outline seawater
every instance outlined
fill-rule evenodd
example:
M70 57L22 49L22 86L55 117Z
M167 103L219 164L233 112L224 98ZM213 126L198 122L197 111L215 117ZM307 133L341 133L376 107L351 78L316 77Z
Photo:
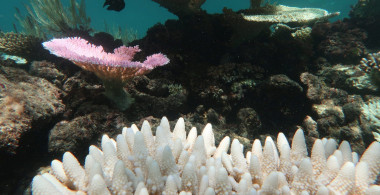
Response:
M139 38L144 36L148 28L157 23L163 23L168 19L176 19L177 17L151 0L125 0L126 6L121 12L109 11L102 7L104 3L104 0L86 0L87 13L91 20L91 27L98 31L104 30L105 22L111 27L114 25L119 25L124 28L136 30ZM322 8L332 12L340 11L341 13L340 17L335 17L334 20L341 19L348 16L350 6L356 4L357 0L277 0L279 1L272 0L268 2L291 6L304 7L309 7ZM6 32L14 30L13 23L21 30L16 19L14 17L15 11L15 7L17 7L25 14L24 4L29 4L29 0L0 0L1 4L0 9L0 30ZM249 0L207 0L202 7L205 10L210 13L221 13L223 8L226 7L234 10L245 9L249 7ZM62 0L62 3L67 5L70 0Z

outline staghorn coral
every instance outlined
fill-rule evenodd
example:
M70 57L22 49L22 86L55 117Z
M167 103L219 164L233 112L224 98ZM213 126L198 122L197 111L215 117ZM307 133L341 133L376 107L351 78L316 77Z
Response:
M41 39L34 36L11 32L5 33L0 32L0 52L8 53L8 54L12 55L16 55L25 58L30 61L38 59L41 57L41 53L44 53L41 45L42 41ZM40 52L39 54L37 53Z
M76 37L68 37L70 38L54 39L43 43L43 46L53 54L60 57L66 58L85 70L92 72L103 81L105 88L105 93L107 97L114 101L121 110L124 110L129 107L132 99L127 97L129 96L123 88L127 80L139 75L143 75L149 73L154 67L165 65L169 63L169 59L163 54L159 53L148 56L144 62L132 61L135 54L141 51L138 46L130 47L122 46L115 49L113 53L109 53L105 52L102 46L97 46L93 45L86 40Z
M58 160L52 160L50 173L35 176L32 182L32 192L37 195L42 194L155 194L229 194L233 193L244 194L303 194L370 194L379 193L380 186L373 184L380 173L380 142L373 142L359 159L358 154L352 152L349 143L344 140L338 147L335 139L316 139L309 157L306 147L305 139L302 129L297 130L290 146L284 134L280 133L277 138L277 142L273 141L271 137L267 137L263 147L257 138L254 142L251 150L244 156L243 148L238 140L234 139L231 144L228 136L221 141L217 148L211 124L206 125L201 135L197 135L197 130L193 127L186 137L185 124L183 118L179 119L171 132L168 120L163 117L154 137L149 123L145 120L140 131L134 124L129 128L124 128L114 141L106 135L102 136L101 149L91 145L83 168L71 152L65 152L62 162ZM230 154L227 153L230 148Z

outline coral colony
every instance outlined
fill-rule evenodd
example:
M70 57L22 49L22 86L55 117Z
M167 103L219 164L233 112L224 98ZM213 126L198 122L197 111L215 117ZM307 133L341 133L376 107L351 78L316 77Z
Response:
M343 141L339 146L334 139L316 139L309 156L307 149L303 129L296 130L291 146L283 133L279 133L275 143L271 137L267 137L263 146L257 138L253 143L252 149L244 155L242 146L236 138L230 144L230 139L227 135L220 143L218 147L215 146L215 139L211 124L205 126L201 135L197 135L197 131L194 126L186 136L185 125L183 118L179 119L172 132L168 120L164 116L153 137L149 123L145 120L140 131L134 124L129 128L124 128L115 141L104 134L101 144L101 148L91 145L83 168L72 153L66 152L63 156L62 162L58 160L51 161L51 171L34 177L32 184L32 192L37 195L50 194L176 194L263 194L267 195L280 194L366 194L371 195L380 193L380 186L374 184L380 171L380 142L373 142L359 159L358 153L352 152L350 145L347 141Z
M322 9L292 7L263 0L249 0L249 6L239 10L224 8L222 13L211 13L203 6L207 0L150 0L177 17L150 27L142 39L137 39L137 32L105 26L105 33L91 27L84 0L70 0L67 4L60 0L30 0L23 12L18 9L15 16L23 30L14 28L15 32L0 32L0 52L25 58L29 63L19 66L8 60L0 60L0 167L4 167L1 171L0 194L65 195L148 195L213 195L380 195L380 38L380 0L358 0L347 18L332 23L326 20L339 15ZM67 69L54 63L58 59L54 55L69 60L86 71L94 73L103 83L106 100L96 98L102 92L93 87L94 82L86 82L76 69ZM142 50L137 46L122 46L109 51L105 46L93 45L92 42L114 45L121 41L129 43L132 38L136 45L161 48L157 53L143 59L135 55ZM102 0L108 10L121 11L125 6L125 0ZM171 62L166 55L175 57L175 63L143 79L131 79ZM195 127L179 118L173 129L166 117L158 121L157 116L179 117L184 115ZM124 112L134 101L126 91L131 89L138 100L128 112ZM52 164L36 173L35 168L44 166L47 158ZM274 135L279 128L291 130L300 125L297 131L287 131ZM207 121L214 125L206 124L203 129L196 129ZM102 136L99 145L90 145ZM50 159L50 157L64 154L62 158ZM119 135L113 131L124 127ZM141 128L132 123L142 122ZM46 37L59 37L49 41ZM151 10L149 16L158 14ZM138 25L145 25L142 19Z
M141 51L138 46L130 47L122 46L115 49L113 53L109 53L105 52L102 46L97 46L93 45L86 40L78 37L68 37L70 38L54 39L43 43L43 46L53 54L60 57L65 58L84 69L92 72L96 75L103 81L105 89L105 95L116 103L116 105L122 110L128 108L132 101L127 92L124 90L125 82L132 77L149 73L152 69L158 66L162 66L168 64L170 60L163 54L159 53L148 56L144 62L132 61L135 54Z

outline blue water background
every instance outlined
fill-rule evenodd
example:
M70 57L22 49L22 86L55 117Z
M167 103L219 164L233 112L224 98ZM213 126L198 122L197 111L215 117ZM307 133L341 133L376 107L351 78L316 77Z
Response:
M136 30L140 38L144 36L148 28L159 22L163 23L168 19L175 19L177 17L158 5L158 4L150 0L126 0L126 8L120 12L108 11L102 7L104 0L86 0L87 12L91 19L91 27L99 31L103 31L105 21L109 26L118 25L122 27ZM340 11L342 15L335 19L340 19L344 17L348 17L350 6L355 4L358 0L285 0L273 1L270 2L276 2L279 4L301 7L309 7L322 8L327 10L330 12ZM16 6L23 11L25 11L23 4L28 3L30 0L0 0L1 4L0 9L0 30L7 32L8 31L13 31L13 24L18 24L14 16ZM235 10L244 9L249 7L249 0L207 0L203 7L206 10L210 13L221 13L223 6ZM69 2L69 0L61 0L65 3ZM22 28L18 27L19 31Z

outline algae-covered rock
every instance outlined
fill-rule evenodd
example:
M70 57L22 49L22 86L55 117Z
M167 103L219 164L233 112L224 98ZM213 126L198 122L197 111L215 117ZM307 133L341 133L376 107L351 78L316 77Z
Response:
M0 153L15 154L19 148L21 140L28 141L27 135L33 131L38 131L45 128L53 122L55 118L64 112L65 106L62 102L62 99L64 92L46 80L38 77L31 76L23 70L7 67L0 67L0 107L1 111L0 116Z

